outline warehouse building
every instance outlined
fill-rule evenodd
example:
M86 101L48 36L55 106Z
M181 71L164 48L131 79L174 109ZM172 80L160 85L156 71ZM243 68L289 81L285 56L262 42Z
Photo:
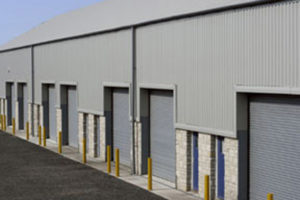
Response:
M184 0L125 0L107 0L94 5L55 17L0 47L0 80L1 114L7 116L7 125L11 126L13 117L19 130L24 129L24 124L29 120L31 133L36 136L38 125L45 126L48 139L56 142L58 132L62 131L64 145L69 145L81 151L83 137L88 141L88 155L106 161L106 145L112 145L112 154L116 148L120 148L120 162L131 169L133 174L144 175L147 171L147 157L153 157L153 175L184 191L194 191L203 197L204 191L204 176L209 174L211 199L241 200L245 199L256 200L266 199L267 193L273 193L276 199L290 200L300 195L299 185L300 175L298 171L300 162L300 87L299 52L300 4L298 0L275 1L235 0L214 1Z

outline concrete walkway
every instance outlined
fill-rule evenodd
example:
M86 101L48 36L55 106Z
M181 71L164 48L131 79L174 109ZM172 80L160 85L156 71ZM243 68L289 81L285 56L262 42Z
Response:
M174 185L159 178L153 177L153 189L151 192L162 197L166 199L179 200L197 200L201 199L197 194L190 192L185 192L176 190ZM124 166L120 166L120 175L119 179L137 186L143 189L147 190L147 176L143 176L133 175L130 174L130 169ZM69 146L63 146L62 151L62 156L77 162L81 163L82 159L82 154L79 153L77 149ZM101 171L106 173L106 162L101 161L97 158L87 157L87 165L93 168ZM47 139L47 145L45 148L53 152L57 153L57 145L54 141ZM26 141L26 135L24 131L17 131L16 136ZM38 144L38 137L34 137L30 136L30 140L28 142L35 144ZM112 163L112 171L111 176L114 176L114 163ZM7 132L11 133L11 129L8 128Z

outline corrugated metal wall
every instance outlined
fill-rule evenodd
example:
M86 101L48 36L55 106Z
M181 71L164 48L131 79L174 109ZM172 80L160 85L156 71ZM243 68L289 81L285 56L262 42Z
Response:
M103 82L110 82L127 83L131 82L131 48L131 30L125 30L117 32L66 41L34 47L35 61L35 99L37 103L41 103L41 85L42 81L56 81L57 87L59 82L77 82L78 86L79 101L78 108L98 112L103 111ZM57 94L57 105L59 102L60 96Z
M31 49L29 48L25 48L27 49L22 49L13 51L3 52L5 53L0 53L0 96L1 98L5 98L5 82L8 81L15 81L13 82L22 81L26 81L28 85L27 84L27 88L32 88L31 87ZM31 101L31 89L29 89L28 93L29 101Z
M234 86L281 87L288 87L299 88L299 1L260 6L223 12L142 27L137 29L137 78L138 84L177 84L177 123L224 132L234 135Z

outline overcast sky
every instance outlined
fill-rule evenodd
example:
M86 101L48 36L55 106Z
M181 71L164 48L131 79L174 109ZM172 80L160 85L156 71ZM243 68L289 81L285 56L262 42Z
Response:
M0 0L0 45L5 43L17 36L27 31L43 22L48 20L55 16L66 12L72 10L79 8L101 1L102 0Z

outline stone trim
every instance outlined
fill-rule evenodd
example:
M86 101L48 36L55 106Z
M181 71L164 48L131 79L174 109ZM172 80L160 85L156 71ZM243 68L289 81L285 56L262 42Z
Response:
M32 112L32 104L30 103L28 103L28 114L27 112L28 116L28 119L27 119L29 123L29 134L32 135L32 118L31 120ZM26 127L24 127L25 129L26 131Z
M35 104L34 105L34 136L38 136L38 128L40 124L40 116L39 116L40 114L39 109L39 105Z
M82 145L82 141L84 137L84 114L79 112L78 115L78 134L79 152L82 153L83 153Z
M106 125L106 120L105 116L100 116L100 160L105 161L106 161L106 127L105 123Z
M17 101L15 101L15 129L18 130L19 130L19 102Z
M209 175L210 177L210 199L213 200L215 199L215 165L216 161L215 154L215 149L216 145L215 136L206 134L199 133L198 138L199 158L198 156L199 166L199 193L201 198L204 198L204 179L205 175Z
M238 200L238 140L235 139L225 138L223 144L225 160L225 199L236 200Z
M188 191L191 190L191 173L192 169L191 158L191 135L188 131L184 130L177 129L176 132L176 185L177 189L184 191Z
M96 154L97 142L96 144L97 140L96 142L97 137L95 129L95 118L93 114L88 114L88 118L87 125L88 133L87 137L89 138L88 141L89 143L87 145L88 150L88 154L90 157L94 157L98 156Z
M43 111L44 113L44 108L41 104L39 107L39 121L41 126L43 127L44 125L44 118Z
M57 108L56 111L56 128L57 138L59 138L59 134L58 134L61 130L62 132L62 110L59 108Z
M135 164L136 174L138 175L142 175L142 137L141 139L142 131L142 124L139 122L135 122L134 126L135 140Z

